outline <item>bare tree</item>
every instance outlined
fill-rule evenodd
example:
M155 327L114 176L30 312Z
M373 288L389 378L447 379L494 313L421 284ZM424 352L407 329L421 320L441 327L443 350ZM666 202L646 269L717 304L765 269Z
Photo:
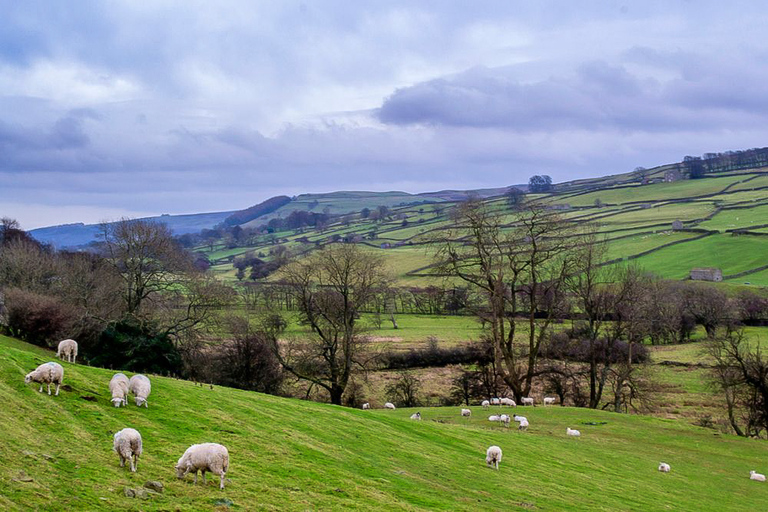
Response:
M381 258L353 244L337 244L311 254L282 268L279 275L298 308L302 322L310 328L310 336L304 340L287 340L276 352L284 368L296 376L328 391L332 403L341 405L344 392L354 368L364 370L369 364L368 340L363 336L363 329L359 321L361 308L389 284L389 278Z

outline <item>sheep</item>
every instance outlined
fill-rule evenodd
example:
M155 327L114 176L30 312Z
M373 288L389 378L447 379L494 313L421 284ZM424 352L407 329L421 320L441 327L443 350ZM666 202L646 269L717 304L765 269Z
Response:
M533 397L522 397L521 400L522 405L530 405L535 406L535 402Z
M504 405L514 407L516 407L516 403L513 399L507 398L501 398L500 401L500 405Z
M461 416L464 417L470 417L472 412L470 409L461 408Z
M488 421L494 422L499 421L501 421L501 417L498 415L492 415L488 417Z
M145 376L141 374L137 374L129 379L129 391L135 395L135 402L138 407L144 406L148 408L147 399L151 391L151 384L149 379Z
M502 458L502 450L497 446L493 445L488 448L486 454L486 464L490 467L495 467L498 471L499 467L499 464Z
M421 417L420 412L413 413L410 417L411 420L416 420L421 421Z
M366 403L363 404L362 407L363 410L369 410L370 408L370 404L366 402Z
M671 468L669 464L662 462L659 463L658 471L660 472L669 473Z
M521 418L519 422L518 429L518 431L527 431L529 424L526 418Z
M111 401L115 407L118 407L127 405L127 399L129 392L129 379L122 373L116 373L110 381L109 386L112 397Z
M566 432L568 436L579 437L580 437L580 431L571 429L568 426Z
M544 397L543 402L543 403L546 407L548 405L552 405L556 402L556 398L554 397Z
M526 421L527 423L527 418L523 416L514 415L512 419L516 422Z
M499 417L499 421L503 423L507 427L509 427L510 423L510 416L505 414L503 414Z
M490 405L501 405L501 399L499 398L491 398L490 401Z
M142 453L142 439L140 433L136 430L132 428L125 428L114 434L113 449L120 457L120 466L124 468L126 459L130 462L130 468L131 472L136 472L138 465L138 460Z
M50 362L39 365L36 369L25 376L25 384L32 382L40 383L39 393L43 391L43 384L47 384L48 395L51 395L51 384L56 383L55 397L59 395L60 386L63 380L64 373L64 369L60 364L53 362Z
M384 405L384 408L387 409L392 409L392 410L396 409L395 405L394 404L390 402L386 402Z
M766 476L757 472L753 470L751 471L750 472L750 479L753 480L763 482L767 481L766 480Z
M490 406L490 402L487 400L483 400L481 403L481 405L483 408L484 409L488 409Z
M175 467L177 478L182 479L190 472L194 472L195 478L194 483L197 484L197 472L202 470L203 484L206 485L206 470L220 477L220 489L224 489L224 482L229 463L229 456L227 448L222 445L215 443L204 443L190 446L178 461Z
M78 352L78 343L74 340L70 339L66 339L59 342L57 350L57 357L62 360L66 359L68 362L75 363Z

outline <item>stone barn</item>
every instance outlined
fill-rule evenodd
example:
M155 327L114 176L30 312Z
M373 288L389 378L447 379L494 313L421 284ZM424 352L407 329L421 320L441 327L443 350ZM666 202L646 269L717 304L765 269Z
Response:
M695 268L690 271L690 279L693 280L719 282L723 280L722 271L718 268Z
M664 175L664 181L667 182L674 182L678 181L682 179L682 175L680 171L676 169L666 171Z

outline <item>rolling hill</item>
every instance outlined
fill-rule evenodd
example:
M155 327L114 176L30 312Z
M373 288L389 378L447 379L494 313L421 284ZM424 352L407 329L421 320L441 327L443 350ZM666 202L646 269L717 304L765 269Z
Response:
M487 412L474 406L472 419L459 418L459 408L421 409L423 422L409 421L410 410L357 410L218 387L199 387L190 382L154 376L148 409L132 406L116 409L110 404L107 386L112 371L65 363L65 384L59 397L51 397L22 382L25 372L54 357L52 353L6 337L0 337L0 392L3 441L0 445L0 507L6 510L486 510L645 510L738 511L763 509L768 497L768 485L749 480L749 470L766 470L768 447L764 442L720 434L679 421L572 408L525 408L531 427L523 434L486 421ZM231 459L227 487L222 492L211 479L206 486L176 479L172 467L188 445L208 440L228 446ZM144 437L144 452L135 475L121 467L111 448L113 432L127 426L137 428ZM163 482L165 491L146 500L125 497L124 487L138 488L149 479ZM484 467L485 448L497 443L505 452L499 472ZM565 427L579 428L581 439L565 438ZM672 473L662 474L655 469L662 460L672 465Z

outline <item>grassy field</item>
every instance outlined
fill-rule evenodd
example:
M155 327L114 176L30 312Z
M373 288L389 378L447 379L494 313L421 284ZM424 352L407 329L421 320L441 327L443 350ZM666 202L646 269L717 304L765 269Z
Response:
M585 510L660 510L725 511L763 510L768 496L768 485L748 480L749 470L767 471L768 443L719 434L679 421L560 407L524 409L532 427L523 434L487 422L485 411L475 406L470 421L459 417L458 408L421 409L424 422L409 421L410 409L361 411L222 388L199 388L188 382L154 377L149 409L111 407L106 387L112 372L65 363L65 387L59 397L50 397L23 383L23 375L38 364L51 359L52 354L2 336L0 344L5 356L0 362L0 412L4 439L0 446L0 507L6 510ZM211 481L205 486L177 480L172 472L175 461L189 444L206 441L219 442L228 446L231 460L227 486L223 492ZM144 453L135 475L120 467L111 448L112 433L128 425L138 429L144 437ZM145 501L124 497L123 487L140 487L147 479L163 481L166 491ZM484 467L484 450L493 443L505 451L499 472ZM565 437L565 427L578 428L582 433L580 440ZM655 471L662 459L673 467L669 475ZM232 505L216 505L230 499Z

